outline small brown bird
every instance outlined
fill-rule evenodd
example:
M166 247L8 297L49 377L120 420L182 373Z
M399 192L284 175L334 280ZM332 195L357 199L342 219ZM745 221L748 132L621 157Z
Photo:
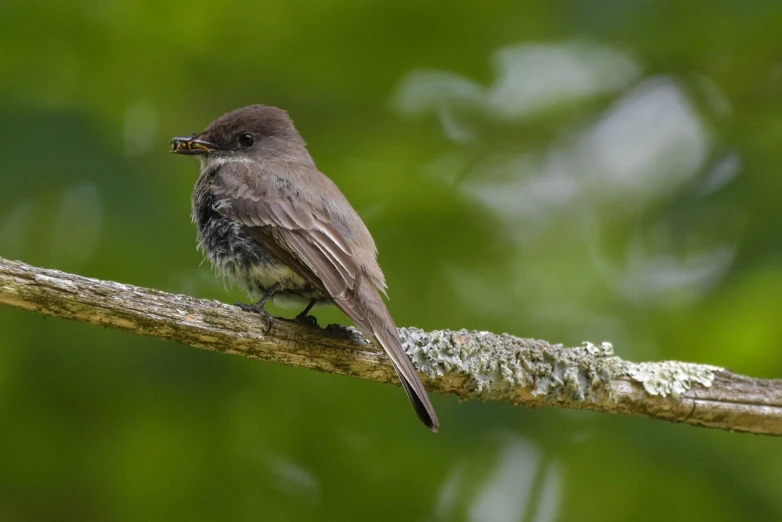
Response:
M318 170L293 122L285 111L271 106L253 105L221 115L201 134L171 139L173 153L199 156L201 170L192 195L192 219L197 228L198 246L218 273L234 281L252 297L261 297L255 305L242 307L267 315L263 307L270 298L280 306L306 306L297 319L307 320L310 309L317 303L333 302L369 337L382 347L388 355L419 418L430 430L437 431L439 422L422 384L402 347L396 326L379 293L386 288L384 276L376 260L377 250L372 237L361 219L334 183Z

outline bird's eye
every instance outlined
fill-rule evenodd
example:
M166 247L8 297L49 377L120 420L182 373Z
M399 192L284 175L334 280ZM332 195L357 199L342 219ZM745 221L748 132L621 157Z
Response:
M250 134L248 134L244 133L246 134L241 134L239 137L239 143L243 146L248 147L252 146L254 142L254 137Z

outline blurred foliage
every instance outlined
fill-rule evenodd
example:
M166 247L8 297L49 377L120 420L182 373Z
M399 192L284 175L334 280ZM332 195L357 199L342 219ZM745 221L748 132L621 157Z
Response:
M397 323L428 328L474 328L570 343L610 341L628 359L678 359L715 364L758 377L781 377L782 165L782 4L776 0L667 2L598 0L462 2L288 2L9 1L0 4L0 142L4 158L0 196L0 256L87 275L232 302L245 297L222 286L199 259L187 214L197 163L167 155L169 137L200 130L222 112L254 102L287 108L321 169L332 177L363 216L378 243ZM436 436L419 426L399 388L268 365L2 308L0 316L0 521L272 520L604 521L681 520L737 521L782 519L782 448L779 441L641 420L565 411L528 411L501 404L459 403L451 397L433 397L443 428ZM324 309L320 322L345 321L341 314Z

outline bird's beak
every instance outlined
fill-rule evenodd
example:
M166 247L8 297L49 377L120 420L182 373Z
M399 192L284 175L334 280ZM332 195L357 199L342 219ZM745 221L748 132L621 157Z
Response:
M191 136L192 137L175 137L170 140L172 153L188 155L208 155L219 149L218 146L211 142Z

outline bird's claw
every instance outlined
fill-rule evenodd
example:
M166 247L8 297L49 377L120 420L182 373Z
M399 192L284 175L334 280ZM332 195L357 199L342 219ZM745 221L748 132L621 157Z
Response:
M260 303L252 304L248 304L239 302L234 305L246 312L255 313L261 315L268 325L267 334L271 329L274 318L269 312L265 310L264 305Z
M295 316L296 321L305 325L311 326L318 327L318 322L316 317L312 315L300 315Z

